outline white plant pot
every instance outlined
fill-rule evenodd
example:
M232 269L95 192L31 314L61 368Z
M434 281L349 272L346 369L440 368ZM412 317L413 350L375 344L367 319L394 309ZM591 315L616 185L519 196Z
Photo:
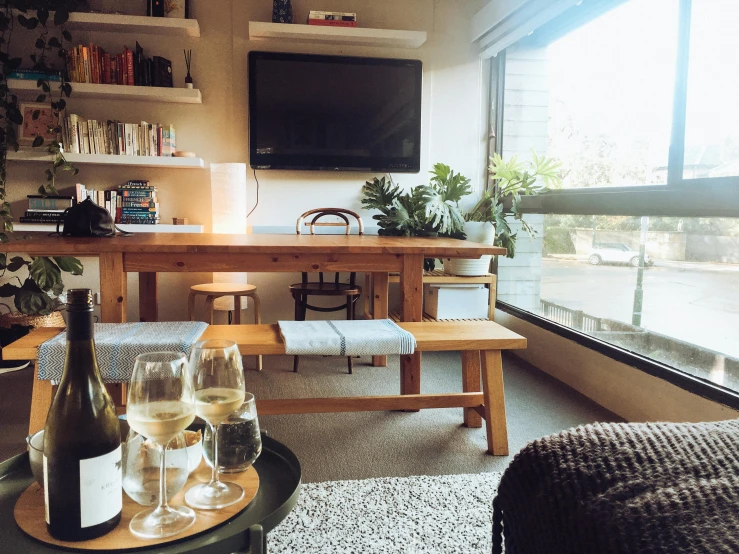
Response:
M449 258L444 261L444 269L445 273L459 276L480 276L485 275L489 272L489 268L492 257L490 254L477 259ZM465 222L464 231L469 241L492 245L494 244L495 236L495 229L492 224L485 222Z

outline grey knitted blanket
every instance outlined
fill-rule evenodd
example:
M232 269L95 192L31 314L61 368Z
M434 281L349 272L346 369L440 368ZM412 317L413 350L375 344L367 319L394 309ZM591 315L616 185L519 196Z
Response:
M506 554L739 554L739 420L710 423L686 424L597 424L580 427L532 442L518 453L502 477L493 506L493 554L501 554L504 541Z

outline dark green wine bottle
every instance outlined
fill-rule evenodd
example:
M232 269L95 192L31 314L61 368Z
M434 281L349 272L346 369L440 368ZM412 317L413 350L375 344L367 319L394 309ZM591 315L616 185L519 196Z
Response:
M120 429L113 402L102 381L96 358L93 331L93 304L91 291L87 289L73 289L68 291L67 317L67 344L64 368L60 383L47 418L44 436L44 484L47 528L50 534L58 540L71 541L89 540L103 535L112 530L120 522L122 507L122 474Z

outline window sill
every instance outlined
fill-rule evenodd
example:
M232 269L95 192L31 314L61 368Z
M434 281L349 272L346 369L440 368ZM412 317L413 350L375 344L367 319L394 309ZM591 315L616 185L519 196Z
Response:
M739 393L730 390L719 386L707 380L699 378L635 353L602 341L598 339L539 316L506 303L497 301L496 308L510 315L537 326L617 361L643 371L648 374L668 382L684 390L739 411Z

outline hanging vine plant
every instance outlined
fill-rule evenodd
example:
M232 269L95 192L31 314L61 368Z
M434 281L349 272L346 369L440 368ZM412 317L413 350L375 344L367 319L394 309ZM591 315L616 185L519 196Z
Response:
M28 54L32 69L44 75L60 74L60 81L43 78L37 80L38 94L35 102L50 104L53 116L48 131L56 137L48 141L38 135L31 144L35 148L46 148L51 156L50 167L45 169L45 183L39 187L38 194L45 195L57 195L56 180L59 171L67 171L76 176L79 170L66 160L60 140L63 113L73 89L66 76L67 44L71 43L72 35L63 27L69 18L69 13L81 7L86 2L78 0L0 0L0 242L9 242L8 234L13 231L11 206L7 199L7 155L10 150L17 151L19 147L17 129L23 122L23 115L19 109L18 98L8 87L8 75L21 67L24 58L16 55L12 47L13 34L19 30L16 26L37 34L32 52ZM26 315L45 314L59 305L58 298L64 288L60 275L63 270L76 275L82 274L82 264L75 258L32 257L30 263L17 256L7 263L6 254L0 254L0 270L14 271L24 266L28 268L29 276L20 288L10 284L2 285L2 297L14 297L16 308ZM37 109L30 116L35 120L40 116Z
M23 62L23 57L15 56L11 45L14 32L18 26L37 34L33 50L28 56L33 70L48 75L59 74L62 81L52 81L47 78L37 79L38 93L36 103L48 102L52 110L53 122L49 129L57 138L45 141L43 137L36 137L33 142L33 148L45 147L51 156L50 167L45 169L45 183L37 190L41 195L57 194L56 179L59 171L69 171L75 176L79 170L66 160L59 138L62 131L61 120L68 99L72 93L72 85L68 82L66 72L67 45L72 42L72 34L63 27L69 18L69 13L85 4L79 0L0 0L0 63L2 67L0 78L0 157L0 241L7 242L7 234L13 230L11 206L7 201L6 191L7 179L7 152L18 150L17 126L23 125L23 115L19 108L17 96L8 88L8 75L19 68ZM35 119L40 116L36 110L31 116Z

